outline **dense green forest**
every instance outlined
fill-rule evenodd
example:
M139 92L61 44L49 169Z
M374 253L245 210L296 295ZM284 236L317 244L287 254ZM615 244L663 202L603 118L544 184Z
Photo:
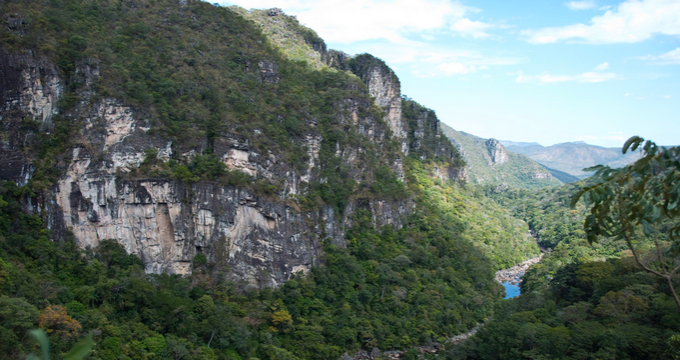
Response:
M502 303L492 319L471 339L459 346L451 348L446 356L453 359L676 359L680 354L680 313L673 296L673 276L661 276L678 265L674 231L678 225L677 208L678 148L660 149L648 141L643 159L620 170L599 167L595 177L577 184L534 192L486 187L486 192L520 217L526 219L540 244L552 250L539 264L533 266L523 278L521 296ZM589 219L604 210L605 232ZM570 207L580 194L588 194L584 201ZM588 238L594 229L608 236ZM618 212L627 202L633 211ZM624 201L618 194L627 191ZM596 204L605 204L606 208L600 208Z
M0 333L5 358L16 358L36 347L26 332L35 326L46 329L52 341L54 354L64 352L84 333L94 331L96 345L92 357L104 359L131 358L206 358L319 359L338 358L344 351L362 348L402 349L434 342L445 342L446 337L463 332L490 316L499 300L503 288L493 279L493 269L511 265L537 252L534 244L515 233L523 230L502 210L485 200L480 192L430 178L420 164L414 161L411 176L412 191L418 193L416 211L402 230L375 229L369 212L356 213L355 225L347 234L347 250L325 243L325 266L314 268L309 275L294 278L278 289L254 289L208 277L205 257L196 256L192 278L145 274L140 259L128 254L114 241L103 241L96 249L80 250L72 241L54 242L38 217L24 213L18 201L29 190L7 182L2 187L2 225ZM492 247L490 242L500 236L517 239L518 243ZM490 223L494 225L493 234L484 234Z
M309 52L323 41L290 17L274 23L267 13L225 8L198 1L145 0L141 1L33 0L3 2L0 7L14 25L0 27L1 54L37 55L55 64L65 87L49 130L27 117L2 137L30 134L20 150L31 157L35 170L25 187L8 180L0 183L0 359L21 359L40 350L29 330L41 328L49 335L52 358L58 359L89 333L95 342L89 359L336 359L363 349L406 350L406 359L418 358L417 346L447 343L448 339L484 323L477 335L460 346L448 347L439 357L492 359L507 358L678 358L680 319L666 284L631 261L625 240L609 236L591 244L582 221L589 215L587 202L568 207L574 195L589 182L536 190L513 189L506 186L474 186L442 175L442 169L458 169L466 165L455 146L439 133L435 113L404 96L401 103L412 151L403 160L403 182L392 166L402 152L383 121L385 111L375 105L358 73L385 63L367 54L344 59L340 67L326 66L320 57L309 58ZM357 204L344 235L346 248L320 237L323 255L308 274L298 273L278 288L266 288L216 275L215 264L199 251L193 259L189 276L146 274L144 262L113 239L102 239L96 247L81 249L66 228L59 237L48 226L46 195L68 166L73 147L94 148L82 135L85 109L103 99L115 99L131 107L149 125L146 134L172 140L173 156L163 160L150 148L137 168L115 174L119 180L170 179L189 185L204 182L244 189L304 212L330 205L337 219L344 215L350 200ZM310 155L302 140L309 134L320 134L316 177L294 196L281 198L282 183L228 169L214 151L223 135L247 140L255 151L274 154L294 172L307 171ZM502 286L495 281L494 272L539 254L539 245L550 253L525 275L520 298L504 301ZM400 201L411 210L400 227L376 227L369 200ZM345 148L360 149L354 162L371 171L357 171L335 154ZM385 133L369 136L363 125L346 121L354 115ZM89 66L98 68L96 82L81 70ZM653 247L641 240L640 252L649 258ZM198 151L191 159L178 156L189 149ZM102 151L90 155L100 160L107 155ZM249 19L274 25L260 27ZM356 113L349 112L347 103L355 105Z

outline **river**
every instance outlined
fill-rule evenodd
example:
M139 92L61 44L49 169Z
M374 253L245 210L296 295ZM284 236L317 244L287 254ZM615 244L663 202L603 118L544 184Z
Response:
M496 272L496 280L504 286L506 291L506 295L504 299L512 298L520 295L520 284L521 278L530 266L535 264L541 261L544 255L543 253L538 257L529 259L511 268L500 270Z

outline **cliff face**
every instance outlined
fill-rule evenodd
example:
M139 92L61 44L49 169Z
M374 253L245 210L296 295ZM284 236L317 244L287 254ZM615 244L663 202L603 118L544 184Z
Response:
M322 252L320 240L328 238L337 246L345 246L344 234L358 208L370 210L376 227L388 225L399 229L414 205L411 199L362 198L349 193L340 207L326 201L302 210L297 200L320 188L325 192L329 171L342 170L344 178L357 184L369 182L376 165L384 162L404 181L403 157L411 151L422 151L431 147L426 136L438 136L438 120L424 115L409 127L402 115L399 82L393 72L380 61L353 70L365 81L366 88L362 91L354 84L345 85L351 92L364 91L375 99L374 105L368 96L347 96L335 99L327 105L336 111L322 120L299 111L306 121L295 130L306 160L302 165L285 162L285 153L262 145L263 129L255 129L250 133L222 128L209 138L191 142L177 140L157 130L157 121L152 112L127 104L124 99L98 95L96 86L108 69L97 62L82 60L76 63L75 72L80 88L70 94L78 99L75 105L59 116L71 118L77 126L55 185L42 193L37 202L32 199L26 205L44 217L48 226L58 234L71 230L79 246L94 247L102 239L116 239L127 251L141 256L149 273L166 272L187 275L191 273L193 259L199 253L204 254L217 273L222 269L231 280L244 280L254 286L276 286L289 279L294 272L306 272L319 262ZM0 55L1 86L0 98L3 141L0 151L0 177L24 185L30 181L38 155L31 152L33 143L50 135L53 117L59 113L57 103L65 90L63 74L52 61L26 52ZM251 179L276 185L276 191L266 194L256 191L253 186L230 185L217 181L182 181L173 176L145 174L139 170L148 160L151 152L159 162L190 162L202 153L212 154L230 170L248 175ZM263 58L245 62L246 74L275 93L283 76L279 73L280 61ZM458 178L461 166L441 166L434 174L443 179ZM327 122L344 129L352 141L344 140L329 132ZM331 51L328 58L349 69L348 59L341 53ZM443 157L457 156L437 143L431 155ZM399 143L402 151L392 152L383 146L393 138ZM375 104L384 110L384 119L375 116L371 109ZM326 52L324 43L319 43L313 50ZM416 141L407 142L408 132L415 134ZM278 12L270 17L284 17Z
M441 164L447 164L443 166L435 166L433 170L435 176L445 181L452 180L467 180L467 172L465 168L465 163L462 159L461 155L451 142L442 134L441 123L433 111L424 107L410 99L402 99L403 117L404 122L408 125L408 142L411 154L421 160L437 160Z
M23 149L37 141L34 132L38 130L48 132L52 130L52 118L57 112L57 102L63 91L57 68L45 58L35 56L30 52L15 54L9 54L0 50L0 116L0 124L3 136L0 146L0 171L4 178L15 180L19 185L25 185L33 172L31 154L24 153Z
M402 105L400 84L399 80L392 70L382 61L368 54L363 54L353 58L350 62L350 67L355 74L364 80L370 94L375 100L376 105L385 111L385 115L384 119L392 132L393 137L399 141L401 145L401 151L407 156L410 149L407 139L408 128L403 119L402 114Z
M506 163L508 160L508 156L504 148L498 140L494 139L488 139L486 142L486 146L488 150L491 160L491 165L500 165Z

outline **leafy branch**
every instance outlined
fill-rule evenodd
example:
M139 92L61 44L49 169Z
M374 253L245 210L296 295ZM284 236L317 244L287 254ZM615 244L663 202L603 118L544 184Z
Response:
M619 169L614 169L601 165L587 169L585 171L595 171L596 184L585 187L575 194L570 204L573 209L582 197L592 213L585 218L584 226L589 242L597 242L600 236L623 239L632 253L637 264L646 271L664 279L668 284L679 311L680 301L673 284L673 277L680 269L678 262L680 254L680 171L680 148L659 146L638 136L633 136L623 145L622 153L640 148L643 156L634 163ZM653 240L657 258L649 264L643 263L633 241L641 231L645 238ZM670 246L665 248L660 238L670 242Z

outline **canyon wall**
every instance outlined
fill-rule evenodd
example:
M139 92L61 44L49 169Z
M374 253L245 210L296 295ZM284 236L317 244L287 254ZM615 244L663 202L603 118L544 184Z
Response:
M66 113L60 114L58 103L66 88L62 73L52 62L27 50L0 56L0 117L3 137L0 146L0 178L25 186L31 179L39 155L33 152L35 143L49 137L55 115L78 120L71 147L54 164L60 174L57 181L37 196L26 200L26 208L41 216L57 238L71 232L79 246L96 247L102 239L114 239L143 260L148 273L191 274L194 258L201 252L217 272L222 271L228 279L247 282L251 286L277 286L298 272L306 272L323 261L321 240L328 239L337 246L345 247L345 230L352 225L353 214L359 209L370 210L376 227L388 225L399 229L414 206L412 199L348 198L344 210L324 203L303 211L295 199L309 191L310 184L323 184L326 180L320 173L320 149L326 141L312 118L302 140L308 159L305 168L294 167L281 160L281 154L254 147L252 139L258 135L258 129L250 137L222 131L211 141L210 151L222 161L227 169L281 185L275 194L263 195L249 188L208 181L188 182L166 176L153 176L136 172L152 153L156 161L187 161L209 149L207 141L182 146L159 134L145 114L116 98L98 96L94 86L99 80L101 70L98 61L85 59L77 63L75 74L83 85L73 94L79 101ZM404 182L404 156L421 149L424 133L440 132L437 118L425 113L410 129L403 116L399 80L383 62L371 57L365 66L351 68L363 81L375 103L361 98L346 98L336 103L336 119L382 150L388 141L396 140L401 151L388 154L391 167ZM358 184L374 169L360 159L366 151L360 144L341 147L335 142L335 156ZM263 83L276 85L280 78L276 61L264 59L251 68ZM463 168L436 168L435 175L445 180L457 179ZM332 59L349 70L347 55L332 51L322 59ZM376 118L367 110L376 105L384 111L384 118ZM434 150L435 156L454 156L446 151ZM314 49L326 53L325 44L316 43ZM409 132L417 139L409 143Z

